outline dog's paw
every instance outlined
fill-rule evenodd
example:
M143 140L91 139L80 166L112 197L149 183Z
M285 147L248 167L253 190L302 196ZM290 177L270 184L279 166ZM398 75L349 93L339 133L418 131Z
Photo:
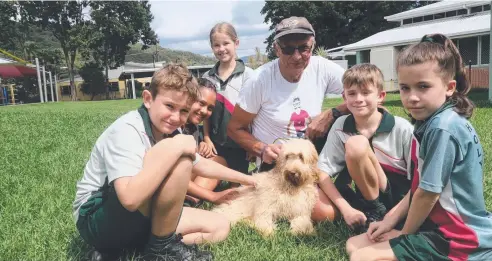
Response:
M317 233L316 232L312 223L311 219L308 217L298 217L291 220L290 221L291 232L295 235L314 235Z

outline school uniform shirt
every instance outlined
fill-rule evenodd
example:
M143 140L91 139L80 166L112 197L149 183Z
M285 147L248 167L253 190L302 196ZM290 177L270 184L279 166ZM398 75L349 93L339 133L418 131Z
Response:
M188 135L192 135L196 142L198 147L200 140L200 132L198 126L191 123L187 123L181 128L179 128L180 132L183 134Z
M343 90L342 79L344 69L333 62L318 56L312 56L298 83L289 82L280 74L279 60L277 59L262 66L255 71L255 77L248 81L240 92L238 104L245 111L256 115L252 123L252 133L255 138L267 144L277 143L290 138L303 138L308 125L312 120L321 113L323 101L327 94L341 94Z
M373 136L369 140L370 145L388 180L390 182L393 193L397 193L399 198L394 200L399 201L407 194L410 188L409 155L413 129L411 123L401 117L395 116L380 108L378 110L382 115L381 121ZM345 143L351 136L360 135L357 130L354 116L352 114L339 117L333 125L329 133L325 144L319 157L318 166L320 170L332 176L341 172L346 168L345 153Z
M411 188L412 195L419 188L426 191L440 194L439 200L431 211L425 223L433 225L437 233L447 240L448 246L439 246L439 249L448 249L447 255L450 260L492 260L492 215L486 210L484 198L483 181L483 169L484 161L483 150L476 132L470 123L454 111L452 105L446 103L427 120L416 122L411 145L411 169L413 177Z
M245 65L243 61L237 58L236 62L236 66L229 78L224 81L221 80L218 74L219 62L202 76L215 84L217 89L217 97L216 104L209 119L210 132L209 135L211 140L218 145L231 148L240 148L240 146L227 136L227 126L234 110L235 104L237 103L239 94L244 84L253 74L253 70Z
M119 118L104 131L97 140L93 148L88 161L85 166L83 176L76 186L76 196L73 205L73 217L77 222L80 207L89 199L91 195L99 190L104 186L106 182L111 186L114 180L123 177L131 177L136 175L143 169L143 159L147 151L156 143L151 128L151 122L146 108L142 105L138 110L130 111ZM193 165L199 162L200 157L197 153ZM177 134L177 132L173 132L170 136Z

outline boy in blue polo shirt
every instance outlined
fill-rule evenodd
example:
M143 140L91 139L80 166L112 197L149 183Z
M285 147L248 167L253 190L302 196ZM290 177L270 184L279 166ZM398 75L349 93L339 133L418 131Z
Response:
M359 64L351 68L344 73L343 80L344 92L343 97L351 114L338 118L330 130L326 143L320 155L318 166L322 172L327 173L320 178L320 200L315 208L313 216L320 218L324 216L332 220L340 214L349 226L362 232L366 229L369 223L383 218L386 213L404 197L410 186L410 182L407 170L408 166L407 161L413 127L407 120L393 115L377 106L385 99L385 93L383 89L383 75L377 67L371 64ZM339 174L334 184L330 178ZM355 183L355 192L351 189L352 179Z

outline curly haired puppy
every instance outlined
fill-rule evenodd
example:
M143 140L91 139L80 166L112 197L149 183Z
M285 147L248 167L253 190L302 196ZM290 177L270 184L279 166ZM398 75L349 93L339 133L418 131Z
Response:
M253 175L257 183L256 188L250 187L240 187L238 198L227 204L222 204L212 210L215 212L222 213L234 224L243 219L247 219L265 236L270 235L276 228L275 221L284 217L290 222L291 232L295 234L313 234L314 230L311 218L311 212L318 199L317 185L319 171L317 167L318 156L315 147L309 140L295 139L289 141L283 145L274 169Z

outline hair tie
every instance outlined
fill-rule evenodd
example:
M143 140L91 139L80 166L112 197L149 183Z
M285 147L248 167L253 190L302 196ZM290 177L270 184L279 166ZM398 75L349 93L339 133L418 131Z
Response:
M431 37L426 36L426 37L423 38L421 42L428 42L435 43L434 39Z

